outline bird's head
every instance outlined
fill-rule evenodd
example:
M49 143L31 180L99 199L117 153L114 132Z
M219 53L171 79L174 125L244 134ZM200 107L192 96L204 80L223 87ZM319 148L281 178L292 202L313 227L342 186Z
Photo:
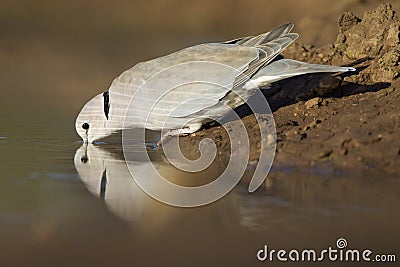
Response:
M110 127L109 119L108 115L109 109L108 92L105 92L96 96L86 103L82 109L77 117L75 124L76 131L85 143L92 143L95 141L110 135L113 133L114 129Z

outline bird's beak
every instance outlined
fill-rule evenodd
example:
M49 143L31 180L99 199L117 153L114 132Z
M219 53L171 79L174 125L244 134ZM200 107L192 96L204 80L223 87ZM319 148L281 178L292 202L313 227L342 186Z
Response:
M86 135L83 141L85 142L83 143L87 145L89 143L88 136L88 132L86 129Z

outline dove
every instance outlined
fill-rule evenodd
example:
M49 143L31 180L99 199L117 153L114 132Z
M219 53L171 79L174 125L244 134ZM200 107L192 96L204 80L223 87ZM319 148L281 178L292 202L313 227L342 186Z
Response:
M169 135L191 134L197 131L212 118L221 118L233 109L245 103L255 90L261 88L267 88L273 83L291 77L310 73L355 71L355 68L314 64L288 59L275 59L279 54L297 39L299 35L290 31L295 26L291 23L285 23L268 32L255 36L244 37L220 43L209 43L192 46L168 55L137 64L114 79L108 90L97 95L85 104L76 119L75 127L78 134L85 143L91 143L125 129L141 128L156 131L167 130ZM211 81L198 84L199 80ZM130 104L135 96L135 105ZM184 85L175 88L179 83ZM169 86L173 90L165 90Z

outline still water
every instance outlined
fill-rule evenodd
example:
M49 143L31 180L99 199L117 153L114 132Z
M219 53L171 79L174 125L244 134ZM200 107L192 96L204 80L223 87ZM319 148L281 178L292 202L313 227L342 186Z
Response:
M256 252L265 245L272 249L323 249L336 246L337 238L346 238L349 248L369 249L376 253L396 254L399 258L400 222L400 179L389 175L371 176L338 172L332 175L322 170L297 170L285 168L273 168L265 184L253 194L246 193L248 184L244 180L235 189L222 199L206 206L195 208L178 208L163 204L146 195L136 184L129 173L120 147L103 144L84 148L74 129L74 118L52 115L31 117L15 115L1 118L0 138L0 266L241 266L272 265L272 262L258 262ZM174 168L162 160L159 152L149 149L153 163L171 176L178 175ZM145 163L137 161L138 168L146 170ZM355 263L335 263L351 267Z

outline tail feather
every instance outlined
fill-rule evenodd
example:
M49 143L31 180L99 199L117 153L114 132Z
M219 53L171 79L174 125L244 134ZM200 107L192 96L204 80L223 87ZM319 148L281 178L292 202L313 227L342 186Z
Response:
M314 64L307 63L294 60L286 59L282 59L271 63L258 71L251 79L251 82L256 84L258 86L269 84L280 80L299 75L311 73L332 72L340 72L355 71L356 69L349 67L342 67L326 65Z

